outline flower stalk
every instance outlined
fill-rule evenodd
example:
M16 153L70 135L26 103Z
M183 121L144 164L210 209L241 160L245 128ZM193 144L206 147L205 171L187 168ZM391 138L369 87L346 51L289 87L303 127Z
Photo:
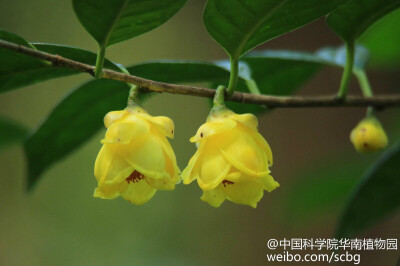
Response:
M215 95L213 101L213 107L217 107L224 106L225 104L225 92L226 90L224 86L222 85L221 85L217 87Z
M365 71L362 69L358 69L354 71L354 73L360 85L363 96L368 97L373 97L373 92L371 87L367 76ZM374 116L375 112L375 108L372 106L368 106L367 109L367 117L370 116Z
M355 46L354 41L348 41L350 42L346 42L346 63L342 77L340 86L339 91L337 96L338 98L343 100L346 96L348 91L348 87L350 82L353 71L354 60Z
M140 106L139 95L139 91L140 87L137 85L132 85L130 90L127 102L127 106L130 107Z

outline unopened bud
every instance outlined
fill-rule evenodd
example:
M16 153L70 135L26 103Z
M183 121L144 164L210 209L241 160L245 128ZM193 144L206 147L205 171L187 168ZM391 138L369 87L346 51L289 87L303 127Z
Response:
M388 143L388 139L386 134L379 120L372 116L365 118L359 122L357 126L353 129L350 135L350 139L354 146L357 151L361 153L372 153L380 150L385 148Z

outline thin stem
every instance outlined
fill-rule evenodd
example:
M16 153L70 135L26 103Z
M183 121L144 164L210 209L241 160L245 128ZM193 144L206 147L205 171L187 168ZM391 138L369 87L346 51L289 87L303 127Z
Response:
M292 108L313 107L358 107L373 106L378 108L400 106L400 95L383 95L371 97L349 96L342 101L338 101L336 96L332 95L320 96L284 96L258 95L247 93L234 92L231 96L227 97L226 101L264 105L268 107ZM173 84L160 82L155 81L106 69L104 69L102 78L114 80L137 85L145 92L153 92L189 95L201 97L213 98L216 91L213 89L203 88L194 86ZM0 41L0 47L50 62L53 67L64 67L79 72L84 72L94 76L94 66L86 64L56 55L40 51L24 46L1 40Z
M216 90L215 95L213 101L213 107L225 106L225 92L226 91L224 86L220 85Z
M121 72L126 74L129 75L130 75L129 71L125 68L126 67L121 64L117 64L119 63L116 64L121 71Z
M130 89L127 103L128 107L140 105L139 98L139 89L140 87L136 85L132 85L131 89Z
M249 90L252 94L256 94L259 95L261 94L257 84L253 79L249 79L245 81L246 84Z
M371 106L368 106L367 108L366 115L367 117L374 116L375 114L375 108Z
M228 87L227 92L228 95L231 96L235 90L237 83L239 75L239 62L237 57L233 57L235 58L230 58L230 78Z
M129 96L128 97L127 106L130 107L141 106L139 94L140 92L140 86L133 84L127 83L128 86L130 86ZM121 64L116 64L121 71L125 74L130 75L129 71Z
M372 97L373 95L373 93L367 76L365 71L362 69L358 69L354 71L355 76L356 76L358 81L361 88L362 94L366 97ZM374 116L375 112L375 108L372 106L368 106L366 113L366 115L367 117L372 116Z
M350 42L346 42L346 63L342 77L338 95L337 95L339 99L343 99L346 97L353 70L354 57L354 53L355 49L354 41L348 41Z
M367 76L365 71L361 69L358 69L354 71L354 73L357 78L363 94L366 97L372 97L373 95L373 93Z
M102 76L102 71L104 63L105 58L106 46L104 45L99 45L99 47L96 62L94 73L94 76L97 78L101 78Z

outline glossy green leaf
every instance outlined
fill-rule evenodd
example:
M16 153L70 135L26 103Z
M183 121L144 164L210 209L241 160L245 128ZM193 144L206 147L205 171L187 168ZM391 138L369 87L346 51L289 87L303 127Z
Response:
M111 80L100 79L88 82L71 91L53 110L40 127L30 136L25 145L25 150L28 161L28 187L31 188L37 181L44 170L63 158L73 151L92 136L103 127L103 117L107 112L125 108L129 89L129 86L124 83ZM127 68L130 73L162 82L172 82L176 83L185 82L196 82L213 81L217 82L229 78L229 71L209 63L193 62L169 61L167 62L156 62L137 65Z
M97 54L86 50L71 46L55 44L41 43L32 43L35 47L38 50L53 54L56 54L64 57L70 59L83 63L89 64L90 65L94 65L96 61ZM110 69L116 71L120 71L120 68L115 64L109 60L105 60L104 65L105 68ZM65 69L74 73L81 73L81 72L73 70Z
M370 51L371 57L369 64L369 66L374 67L386 68L391 67L400 67L400 26L400 9L396 10L383 18L373 25L360 37L359 41Z
M24 127L9 119L2 117L0 117L0 149L2 149L16 143L21 142L23 141L27 134L27 129Z
M295 93L302 85L316 74L318 70L325 66L336 67L342 68L345 64L345 51L344 47L334 48L330 47L321 49L313 53L278 50L255 52L250 53L241 59L241 63L247 65L248 79L242 74L243 80L238 83L237 91L249 93L286 96ZM226 104L234 110L241 113L250 112L255 114L267 110L267 108L257 105L234 103L229 103ZM368 51L361 46L357 46L355 54L355 68L363 68L368 58ZM225 61L225 66L229 71L229 62ZM223 85L227 85L226 81Z
M4 30L0 28L0 39L4 40L21 45L29 47L34 47L30 45L26 40L19 36L15 34Z
M400 205L400 180L399 175L400 155L400 142L399 142L383 154L378 160L364 175L349 200L339 223L336 233L337 237L352 237L380 221L399 209Z
M23 73L30 73L32 69L36 69L36 72L42 73L45 68L45 73L49 67L45 62L29 56L25 55L0 47L0 92L4 92L18 87L30 84L31 82L25 80L33 79L32 83L35 83L36 78L34 74L30 75L29 74L30 78L26 77ZM0 39L18 44L24 46L32 48L29 43L22 38L12 33L0 30Z
M29 137L25 145L25 150L28 162L28 188L31 188L35 183L44 169L63 158L74 150L92 136L103 126L103 117L109 110L123 109L126 102L127 94L129 90L129 86L121 82L110 80L93 80L75 89L60 102L33 135Z
M278 36L296 29L325 15L347 1L348 0L331 0L327 1L315 0L250 0L208 0L204 13L204 23L209 33L226 51L233 58L238 58L246 52L263 43Z
M350 0L330 14L327 18L328 25L345 41L352 41L358 38L365 30L382 17L400 7L400 0Z
M333 55L334 50L332 47L329 54L321 57L318 52L315 54L303 52L299 52L279 50L272 51L253 52L241 59L239 67L239 71L242 78L238 83L236 91L256 94L277 95L285 96L292 94L304 84L308 80L317 73L320 68L324 66L342 67L341 66ZM227 106L238 113L252 113L256 114L268 110L264 106L257 105L227 102ZM229 71L230 67L229 61L216 62L223 66ZM227 86L229 80L226 80L221 84ZM215 87L220 84L214 84Z
M83 26L100 45L105 46L111 45L134 37L149 31L159 26L164 23L170 18L185 4L186 0L111 0L73 0L73 6L76 14Z
M268 52L255 53L248 57L244 57L242 60L251 68L251 77L257 83L260 94L275 95L290 95L310 78L323 66L329 63L311 54L303 53L295 53L283 51L266 51Z
M82 73L80 72L66 68L50 66L50 63L22 54L6 49L0 47L0 93L5 92L25 86L32 85L47 80ZM17 35L4 31L0 31L0 39L37 49L38 50L53 54L57 54L70 59L89 64L94 65L96 60L96 54L88 51L73 47L60 45L36 43L38 44L30 44ZM105 62L105 67L118 71L120 70L116 65L107 60Z
M308 80L317 73L323 64L316 62L296 61L298 60L290 59L277 58L266 56L255 57L245 57L242 61L246 63L251 70L251 79L244 81L239 81L236 91L256 94L275 95L285 96L293 94L298 89ZM265 106L228 102L226 106L240 113L257 113L268 110ZM226 81L223 85L227 85Z
M155 80L155 81L171 83L176 82L182 83L205 82L221 82L229 79L229 71L224 68L211 63L196 61L170 60L161 60L152 62L138 64L128 68L128 71L132 74L143 78Z

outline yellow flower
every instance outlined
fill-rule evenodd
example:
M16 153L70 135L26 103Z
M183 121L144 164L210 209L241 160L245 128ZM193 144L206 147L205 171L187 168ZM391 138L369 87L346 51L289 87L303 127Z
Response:
M359 123L351 132L350 139L354 146L357 151L361 153L370 153L378 151L386 147L388 143L388 139L386 134L379 121L375 117L371 116L363 119Z
M205 124L200 127L196 135L189 140L198 144L198 149L195 154L190 160L188 165L182 173L182 177L184 184L188 184L196 179L203 192L201 199L206 202L215 207L219 207L226 198L235 203L248 205L255 208L257 204L263 196L264 190L271 191L280 185L268 174L270 173L269 166L272 166L273 161L271 149L265 139L258 133L257 126L257 118L251 114L245 114L239 115L224 107L212 110Z
M95 190L94 197L106 199L111 199L121 196L125 199L135 204L142 204L148 201L153 197L157 190L173 190L175 186L180 180L179 175L180 171L177 165L175 154L166 137L173 138L174 132L174 125L172 120L164 116L154 117L146 113L146 111L140 107L128 107L126 110L110 112L105 116L104 121L107 131L105 137L102 141L103 145L96 159L94 173L99 185Z

